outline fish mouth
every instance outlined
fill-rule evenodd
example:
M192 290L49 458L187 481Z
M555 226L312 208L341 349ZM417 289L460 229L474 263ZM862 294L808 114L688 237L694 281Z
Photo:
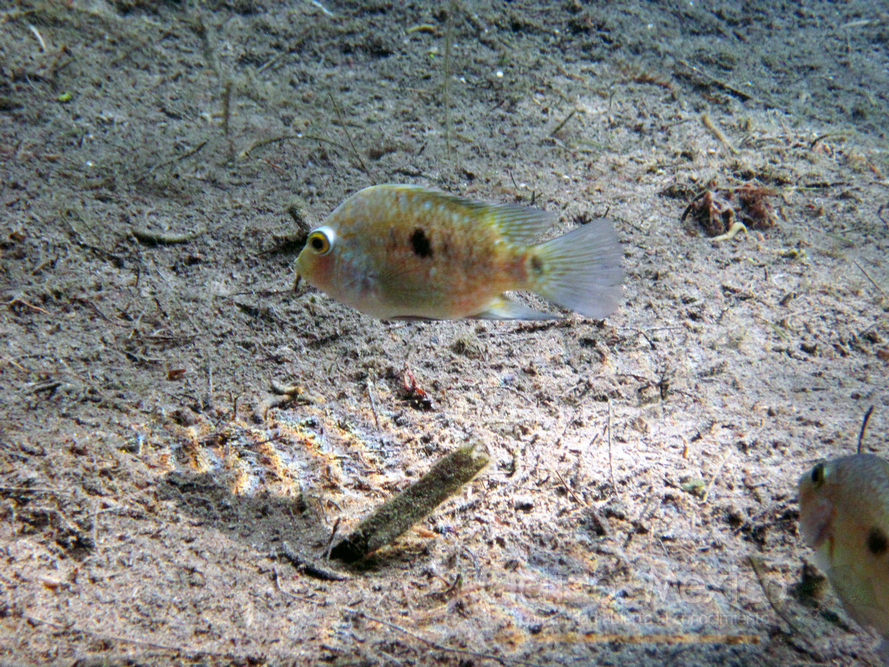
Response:
M300 283L305 281L304 277L301 274L301 261L303 253L301 251L295 261L293 266L295 273L295 275L292 287L292 291L297 291L300 285Z
M834 514L834 509L831 503L824 502L816 502L809 512L805 512L800 521L801 532L804 538L813 548L817 550L830 538Z
M828 538L830 533L830 521L826 521L819 524L811 536L812 545L815 550L820 549Z

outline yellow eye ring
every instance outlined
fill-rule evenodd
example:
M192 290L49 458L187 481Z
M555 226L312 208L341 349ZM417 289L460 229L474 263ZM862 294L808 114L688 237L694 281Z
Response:
M315 254L323 256L329 253L332 249L335 236L332 230L326 227L317 229L310 233L307 239L306 247L311 249Z

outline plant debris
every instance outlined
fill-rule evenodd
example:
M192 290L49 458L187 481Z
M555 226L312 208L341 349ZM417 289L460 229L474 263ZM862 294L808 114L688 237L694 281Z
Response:
M775 219L767 198L777 194L774 190L748 183L734 188L715 188L706 190L695 197L689 204L680 218L680 224L689 216L702 227L707 235L722 240L721 236L725 235L731 238L740 230L739 225L748 230L764 230L774 226Z
M348 562L354 562L384 546L390 544L413 525L421 520L473 478L489 462L486 455L474 453L474 444L448 454L435 463L428 473L396 496L387 501L361 522L357 528L331 550L331 557Z

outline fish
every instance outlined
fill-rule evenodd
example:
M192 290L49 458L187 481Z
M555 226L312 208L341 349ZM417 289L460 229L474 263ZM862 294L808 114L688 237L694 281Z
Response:
M889 666L889 462L873 454L856 454L819 463L799 479L800 532L805 541L816 551L815 562L824 572L850 616L862 627L872 629L883 639L877 651Z
M414 185L384 184L361 189L345 200L309 236L295 263L298 284L301 279L334 299L368 315L381 319L558 319L556 315L537 311L504 295L505 291L524 290L533 292L557 305L593 319L604 319L618 307L623 279L622 254L612 221L598 219L552 240L536 243L546 229L557 221L556 214L514 204L483 203Z

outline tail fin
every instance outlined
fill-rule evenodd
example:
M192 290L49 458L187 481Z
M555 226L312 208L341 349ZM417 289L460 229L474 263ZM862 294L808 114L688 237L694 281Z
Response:
M531 261L532 273L529 288L558 305L594 319L603 319L616 309L621 298L621 284L624 274L621 264L622 253L612 221L603 218L589 223L562 236L543 243L534 248L535 256Z

